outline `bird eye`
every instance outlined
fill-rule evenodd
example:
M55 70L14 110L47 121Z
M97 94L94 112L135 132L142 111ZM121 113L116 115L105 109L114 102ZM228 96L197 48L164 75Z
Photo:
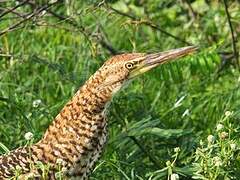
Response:
M129 62L125 64L125 67L128 69L132 69L134 65L133 63Z

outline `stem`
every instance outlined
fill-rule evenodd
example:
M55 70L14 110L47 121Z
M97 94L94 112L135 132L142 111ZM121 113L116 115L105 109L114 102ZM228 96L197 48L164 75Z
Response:
M233 50L236 63L239 68L238 54L236 44L237 41L234 35L233 26L232 27L231 17L228 10L227 1L225 0L223 0L226 14L227 16L228 23L230 28L232 40L232 46Z
M144 154L148 156L151 162L157 167L159 167L159 165L157 161L145 148L137 139L136 137L132 136L127 136L143 151Z

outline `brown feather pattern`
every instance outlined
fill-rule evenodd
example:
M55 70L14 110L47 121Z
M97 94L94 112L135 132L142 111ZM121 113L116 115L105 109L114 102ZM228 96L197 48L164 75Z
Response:
M41 175L41 170L35 168L37 161L50 166L50 168L48 175L50 179L55 179L54 173L56 172L56 164L59 159L63 162L66 177L79 177L79 179L85 179L99 157L101 153L107 137L107 123L105 115L105 104L110 101L115 88L121 86L126 75L127 71L124 71L123 66L124 61L140 56L142 54L127 54L125 55L118 55L108 61L79 89L73 97L64 107L54 120L45 133L43 138L35 144L29 147L24 147L14 150L6 155L0 156L0 179L5 179L14 176L18 165L21 167L21 172L23 176L32 172L35 177ZM113 78L108 78L110 74L114 74L121 79L116 81L116 82L108 84L108 82L113 80Z

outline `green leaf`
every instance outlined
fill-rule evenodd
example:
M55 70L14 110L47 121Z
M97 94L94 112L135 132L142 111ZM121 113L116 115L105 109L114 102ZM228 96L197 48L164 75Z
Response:
M163 129L155 127L153 128L147 128L143 130L137 132L135 131L129 134L132 135L138 136L143 135L153 135L158 136L158 137L167 139L172 138L178 138L185 135L189 134L193 131L192 130L180 129Z

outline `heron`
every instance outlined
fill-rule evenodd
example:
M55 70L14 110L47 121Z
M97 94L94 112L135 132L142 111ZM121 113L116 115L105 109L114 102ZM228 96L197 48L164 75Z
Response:
M10 153L0 156L0 179L7 179L16 176L16 171L20 172L19 178L25 179L28 177L32 177L36 178L41 176L42 170L37 168L37 164L41 163L49 168L45 173L46 179L56 179L56 172L58 172L60 166L64 176L67 179L87 179L96 162L99 158L107 140L107 125L108 123L106 115L107 104L111 101L112 97L129 81L141 74L146 72L160 65L170 61L192 53L196 51L198 47L192 46L188 46L162 52L154 53L128 53L113 56L102 65L85 83L75 94L72 98L63 108L50 125L41 139L36 143L25 147L21 147L11 151Z

